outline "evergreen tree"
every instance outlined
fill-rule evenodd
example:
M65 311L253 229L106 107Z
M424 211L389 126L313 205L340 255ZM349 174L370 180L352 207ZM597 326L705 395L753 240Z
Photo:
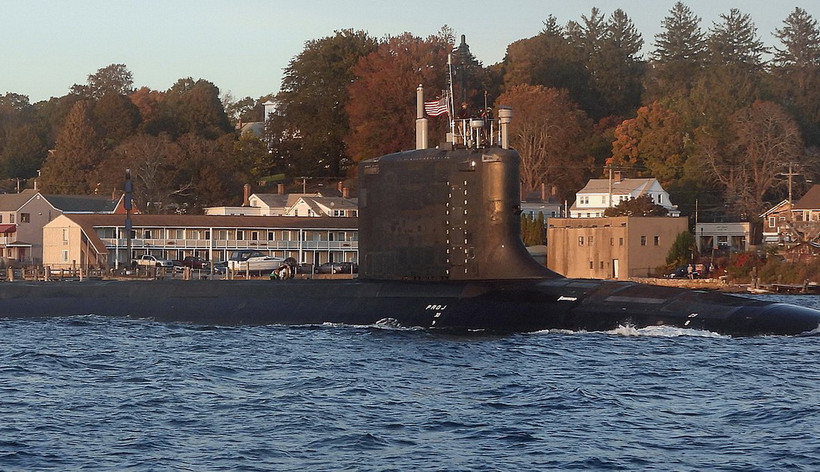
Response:
M693 14L691 10L681 2L676 2L669 14L662 22L663 30L655 35L654 49L651 54L652 63L647 80L647 87L648 100L655 100L672 95L685 95L691 87L693 81L703 66L706 56L706 38L700 27L700 18Z
M781 41L783 48L775 48L772 73L775 84L772 89L779 99L795 117L800 125L807 146L820 146L820 32L817 22L804 9L796 8L784 21L784 26L776 31L775 36Z
M93 122L91 111L91 102L84 100L76 102L58 136L55 152L47 159L41 173L40 183L44 192L60 194L89 194L108 190L100 188L98 167L103 157L103 149Z

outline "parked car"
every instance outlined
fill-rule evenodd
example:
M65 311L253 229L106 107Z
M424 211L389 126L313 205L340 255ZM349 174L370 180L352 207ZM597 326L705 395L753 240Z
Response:
M689 278L690 276L689 270L689 266L679 266L669 273L664 275L665 278ZM691 276L693 278L699 278L700 274L693 266Z
M136 265L145 266L159 267L172 268L174 265L171 260L159 258L153 255L148 254L142 255L139 259L135 260Z
M316 273L321 274L335 274L339 273L346 274L358 273L358 264L349 262L330 262L319 265L316 269Z
M226 261L218 261L213 264L213 272L220 275L225 274L227 270L228 262Z
M180 262L183 267L189 267L192 269L210 270L210 266L209 262L199 257L195 256L185 256Z

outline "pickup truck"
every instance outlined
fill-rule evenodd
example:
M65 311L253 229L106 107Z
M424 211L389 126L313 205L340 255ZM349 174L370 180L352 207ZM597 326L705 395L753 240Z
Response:
M143 255L135 261L137 265L144 266L164 267L169 268L173 268L173 262L166 259L162 259L152 255Z
M209 262L202 259L202 258L195 256L186 256L180 261L178 261L180 266L184 267L188 267L192 269L199 269L206 270L210 268Z

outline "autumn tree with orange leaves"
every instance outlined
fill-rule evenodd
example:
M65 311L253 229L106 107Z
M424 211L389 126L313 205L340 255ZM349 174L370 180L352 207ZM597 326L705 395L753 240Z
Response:
M615 140L612 146L612 166L633 169L636 176L657 178L663 187L667 187L681 178L684 164L686 159L685 132L683 123L678 115L657 102L640 108L635 118L623 121L615 130Z
M429 100L446 87L447 55L453 46L443 36L432 36L424 39L405 33L399 36L389 38L380 44L376 51L360 59L355 68L355 75L359 78L348 87L349 100L347 107L350 125L350 132L346 139L348 151L355 162L398 151L412 149L415 143L415 131L416 89L419 84L423 85ZM432 121L434 128L439 121L446 122L447 115Z

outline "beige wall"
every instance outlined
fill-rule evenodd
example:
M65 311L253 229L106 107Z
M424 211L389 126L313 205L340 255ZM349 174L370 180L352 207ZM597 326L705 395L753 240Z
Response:
M615 217L611 218L550 218L547 233L547 267L568 277L577 278L616 278L621 279L652 275L657 267L665 264L666 256L678 234L687 230L687 218L653 217Z
M90 245L80 226L73 222L69 217L61 215L43 228L43 265L55 269L82 268L103 268L105 264L104 260L99 259L95 249Z

